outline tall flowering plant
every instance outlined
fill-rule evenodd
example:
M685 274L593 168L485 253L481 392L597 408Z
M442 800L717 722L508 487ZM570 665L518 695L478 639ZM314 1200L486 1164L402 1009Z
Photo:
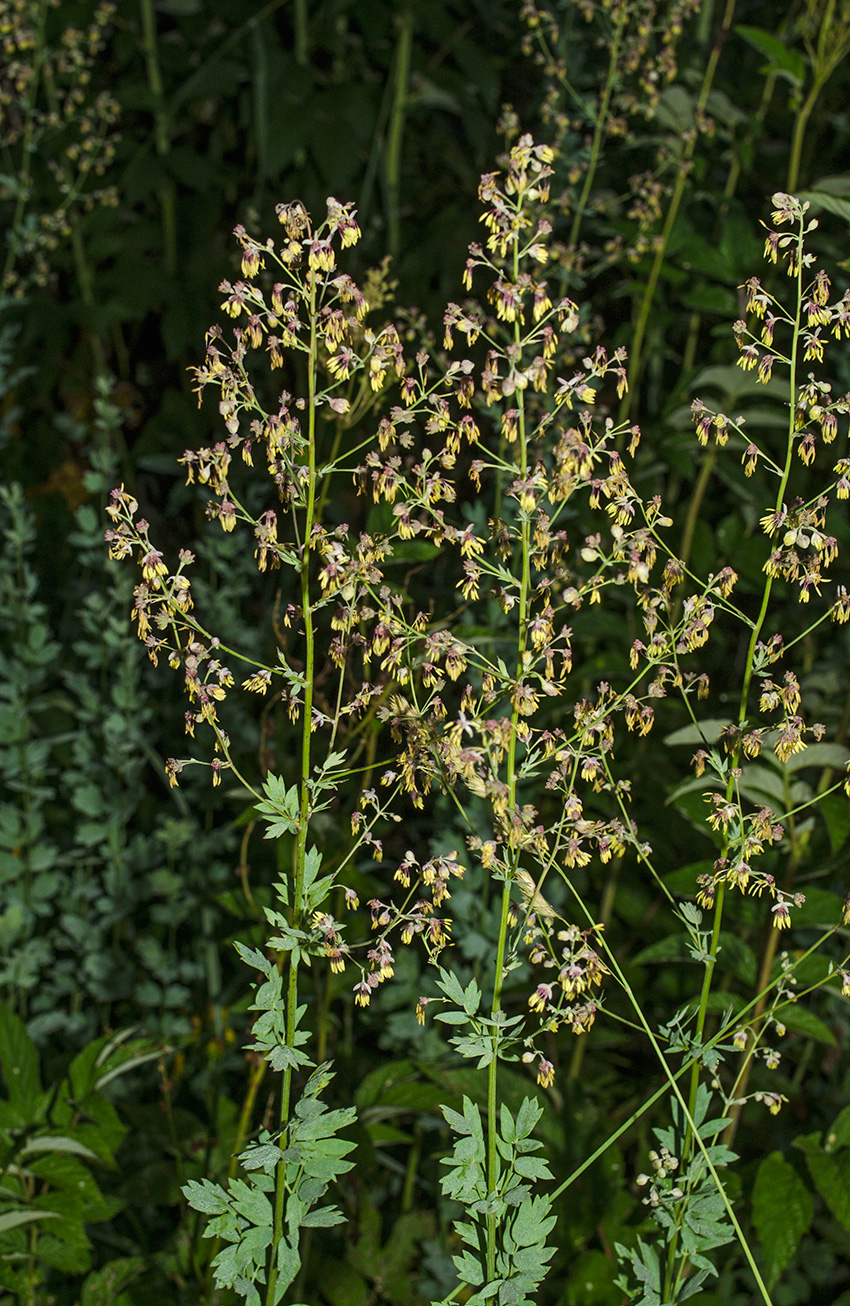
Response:
M329 525L323 516L348 458L344 433L382 387L388 370L403 372L398 332L391 325L375 333L363 324L370 302L336 261L360 236L352 208L330 199L326 219L316 227L300 204L279 206L283 242L259 244L238 227L243 280L222 283L223 311L235 322L230 334L210 328L205 361L196 371L197 390L215 389L227 436L214 445L183 455L188 478L208 490L207 513L227 532L248 529L259 572L279 572L277 647L265 662L223 645L193 612L190 551L182 550L173 571L153 543L135 499L122 488L114 492L109 512L115 526L106 534L112 557L136 556L142 570L132 614L152 661L164 658L186 683L186 732L204 731L213 744L210 760L170 758L165 766L173 786L187 765L209 765L214 786L228 772L243 789L271 839L281 841L280 871L261 949L236 944L241 957L258 975L252 1008L250 1052L280 1074L277 1127L265 1130L238 1157L248 1179L232 1178L227 1187L205 1180L185 1186L188 1203L209 1216L208 1234L216 1239L214 1283L235 1289L250 1301L279 1302L300 1271L300 1230L334 1225L343 1217L336 1206L320 1204L331 1182L350 1168L351 1144L336 1135L354 1119L353 1109L328 1110L321 1097L332 1077L328 1063L312 1058L299 982L311 956L325 957L332 972L343 972L350 953L332 904L358 905L356 894L344 884L345 867L363 847L379 850L374 828L388 805L373 792L363 795L356 833L345 856L329 869L310 831L318 815L330 806L348 774L342 739L380 690L361 679L349 694L353 663L363 643L363 603L392 547L390 538L354 534L339 520ZM289 774L268 772L258 781L244 774L224 724L228 698L238 684L244 692L264 697L295 726L297 743ZM270 403L257 373L261 357L272 376L289 355L305 391L297 397L285 389ZM260 461L269 480L260 494L239 472L252 467ZM269 287L264 276L267 267L277 277Z
M463 1208L453 1227L456 1282L440 1303L534 1303L555 1248L556 1202L593 1159L669 1091L672 1124L660 1130L651 1175L637 1176L658 1240L620 1248L623 1291L646 1302L684 1300L715 1270L709 1252L737 1236L766 1299L766 1290L722 1177L753 1057L778 1057L763 1041L793 998L795 962L787 957L774 975L775 942L803 896L792 882L804 850L793 800L781 810L759 798L757 759L766 749L786 769L825 729L802 718L800 678L775 666L799 642L770 631L776 582L796 584L803 604L822 592L837 546L826 521L833 500L848 497L846 459L810 497L787 502L796 455L804 472L847 408L823 382L798 380L800 357L819 359L826 325L844 331L847 298L830 307L827 278L809 272L804 205L783 196L767 247L787 260L797 298L790 311L754 281L748 284L749 308L764 322L761 338L737 323L742 363L766 379L780 363L790 368L790 421L784 451L745 439L744 469L778 478L763 525L771 541L757 616L735 603L737 576L730 564L701 579L676 553L659 496L643 497L632 471L641 431L602 414L626 389L626 352L590 345L579 306L560 291L560 253L546 215L552 151L522 136L502 172L484 176L479 190L487 239L469 250L463 300L447 306L442 353L422 348L408 364L396 326L368 327L370 299L336 263L359 236L354 210L333 200L318 227L298 203L278 208L284 239L260 244L239 227L243 280L221 285L232 334L211 328L197 388L217 390L227 438L182 457L189 477L208 491L207 513L227 532L248 530L259 572L277 573L273 655L263 662L223 646L194 613L189 552L171 570L125 489L113 492L110 553L140 562L133 615L152 660L165 659L187 686L186 731L210 739L213 784L229 771L279 847L280 874L260 947L236 946L256 974L250 1053L281 1074L277 1115L238 1156L246 1178L188 1183L187 1201L210 1217L215 1285L275 1304L299 1277L302 1230L332 1226L343 1218L337 1205L321 1204L331 1184L350 1169L352 1108L329 1109L323 1097L331 1078L322 1023L311 1037L301 985L307 959L324 959L333 975L352 975L354 1005L365 1009L393 974L398 950L420 940L433 967L415 1014L449 1028L453 1052L486 1073L486 1096L441 1108L454 1140L441 1188ZM663 1085L555 1191L535 1133L566 1040L584 1039L601 1013L625 1014L658 1059ZM691 887L697 902L676 900L632 816L632 778L617 768L627 737L648 738L662 700L679 697L698 741L694 781L707 790L707 828L720 844L714 868ZM699 998L655 1031L604 929L611 902L596 910L594 872L628 860L659 887L703 972ZM714 1032L707 1027L725 896L731 889L768 898L773 926L756 995ZM224 725L239 663L241 687L292 723L298 746L279 774L246 775ZM369 899L370 938L351 940L336 913L359 905L350 870L379 863L395 827L447 800L455 811L433 844L395 855L394 885ZM701 707L712 687L696 660L718 620L742 623L748 641L735 718L711 737ZM450 844L461 836L494 931L487 965L472 973L453 953L452 890L469 871ZM592 687L573 671L603 603L633 629L608 677ZM457 600L390 582L385 567L412 540L426 544L455 578ZM696 402L697 438L723 445L742 435L742 423ZM359 783L355 763L363 734L383 726L378 784ZM513 1113L500 1089L509 1062L533 1067L537 1082ZM340 518L354 478L381 529L354 530ZM319 834L328 811L352 833L342 849ZM840 588L814 623L848 618L847 594ZM742 1065L724 1088L722 1060L740 1050ZM289 387L270 401L270 380L279 369ZM168 760L173 785L190 760ZM255 459L268 475L259 488L250 479ZM781 326L790 337L784 353L773 342ZM822 784L821 796L848 784L843 778ZM773 1111L782 1097L755 1092Z

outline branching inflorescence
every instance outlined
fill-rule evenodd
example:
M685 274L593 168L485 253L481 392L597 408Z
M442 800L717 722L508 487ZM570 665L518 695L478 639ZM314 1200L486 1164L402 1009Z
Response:
M576 352L582 310L562 293L546 210L553 152L522 136L502 172L481 178L485 243L471 246L462 299L446 308L442 355L421 349L408 363L397 326L368 327L370 299L337 264L360 235L353 207L332 200L319 227L298 203L278 206L284 241L259 243L238 226L243 280L221 284L233 336L211 327L196 387L217 390L226 438L182 457L188 478L208 491L207 514L227 532L248 527L259 573L277 573L277 652L261 663L223 646L193 613L190 552L171 571L125 489L114 491L107 536L112 557L137 556L142 571L132 614L152 661L162 658L185 679L187 732L211 731L213 784L230 771L285 852L264 950L238 948L262 980L255 993L251 1048L282 1074L279 1125L240 1156L250 1181L187 1186L189 1203L212 1217L208 1232L228 1244L215 1258L217 1284L276 1303L300 1271L299 1230L340 1220L338 1208L318 1205L352 1147L336 1137L354 1113L327 1110L319 1097L331 1079L326 1063L314 1068L298 981L306 958L324 957L333 973L354 972L353 1001L361 1009L393 975L397 950L420 939L437 970L415 1013L451 1027L454 1051L487 1073L486 1112L467 1096L460 1111L442 1108L456 1142L441 1187L466 1209L456 1224L458 1284L444 1301L532 1303L551 1255L552 1201L538 1187L552 1176L532 1136L542 1108L532 1095L513 1116L499 1097L499 1064L518 1061L534 1066L541 1090L555 1082L559 1031L585 1035L602 1009L630 1003L674 1091L674 1128L663 1132L649 1201L668 1251L627 1254L637 1275L677 1301L713 1270L705 1252L740 1233L718 1173L733 1153L714 1139L729 1119L706 1120L722 1052L743 1048L748 1067L764 1032L791 991L791 980L772 987L769 965L749 1023L726 1024L709 1049L706 1021L726 888L766 897L777 936L804 895L775 869L775 850L789 847L796 867L795 810L753 800L752 766L769 749L779 772L826 729L804 719L799 678L785 661L794 644L770 629L773 587L791 583L810 607L821 601L837 546L826 519L834 500L848 498L848 460L801 497L793 473L833 442L849 400L833 400L829 384L797 375L804 362L821 360L828 330L848 334L847 296L830 306L828 280L805 251L805 205L782 195L767 250L785 260L796 294L791 310L753 279L747 286L749 311L763 324L760 337L736 324L742 364L766 381L781 365L789 368L790 422L784 449L743 436L742 422L695 402L698 441L744 441L745 471L775 477L775 496L762 524L770 545L757 617L736 606L732 566L700 579L675 552L659 496L643 498L629 469L641 436L636 425L593 415L626 392L626 351L588 348L573 375L563 375L565 354ZM649 736L662 701L676 696L702 740L693 766L709 787L707 824L720 840L719 858L694 888L699 906L716 914L707 932L699 908L685 902L678 913L704 977L694 1019L680 1015L656 1038L586 896L593 870L632 856L674 902L630 814L632 778L616 769L620 741ZM280 706L299 740L288 774L245 777L223 721L235 685ZM368 900L372 937L352 943L335 911L360 905L345 872L357 862L381 862L385 831L424 807L455 812L432 847L397 854L393 884ZM469 977L446 964L453 885L467 873L455 848L462 835L496 920L489 974ZM735 714L719 737L703 738L698 713L711 684L695 660L718 620L741 623L749 644ZM630 632L615 676L574 689L575 623L609 602ZM417 601L385 569L414 540L455 574L457 610ZM327 865L314 818L325 811L351 826L349 845ZM381 725L385 761L368 763L368 784L353 783L358 740ZM339 517L354 482L359 518L370 498L380 530L353 529ZM850 615L846 591L838 589L809 628ZM691 1072L690 1098L682 1096L658 1040ZM301 393L265 397L276 372ZM724 1110L742 1100L746 1067L724 1097ZM269 480L259 497L248 475L263 463ZM175 786L188 760L170 759L166 770ZM375 439L359 434L379 407ZM483 303L470 298L484 279Z

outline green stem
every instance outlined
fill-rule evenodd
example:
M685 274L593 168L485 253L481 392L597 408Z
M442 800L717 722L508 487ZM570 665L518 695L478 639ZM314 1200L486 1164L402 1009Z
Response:
M171 124L165 97L158 57L155 14L152 0L140 0L143 41L148 83L154 103L154 131L156 152L163 160L170 150ZM162 219L164 259L166 271L172 275L177 269L176 216L175 189L172 181L163 175L157 187Z
M81 299L86 309L91 311L95 306L95 298L92 272L86 254L80 223L76 216L71 217L71 240ZM92 353L94 358L96 376L107 376L106 361L102 341L94 328L90 323Z
M754 1258L747 1239L734 1212L717 1169L710 1157L705 1143L698 1133L693 1117L693 1107L687 1104L677 1082L678 1077L671 1069L634 993L611 948L602 936L601 941L609 966L621 985L662 1068L666 1080L678 1102L687 1126L689 1138L694 1140L712 1177L727 1214L735 1230L737 1237L766 1306L772 1306L772 1301ZM572 884L568 881L575 898L589 922L592 918L584 902ZM674 1259L675 1233L669 1245L668 1258L668 1271ZM695 1060L694 1069L698 1070L699 1062ZM669 1299L665 1287L665 1301Z
M723 1142L728 1146L732 1146L742 1112L753 1061L751 1051L743 1053L743 1064L733 1094L736 1100L730 1110L730 1122L723 1135ZM804 845L800 842L790 810L792 806L789 781L787 774L784 778L786 818L790 826L791 840L791 851L782 885L784 891L790 891L796 871L804 855ZM780 930L771 927L764 948L756 989L757 993L767 988L779 944ZM750 1027L755 1041L763 1031L760 1024L766 1006L766 993L757 1002Z
M710 54L696 106L694 129L685 145L660 240L656 249L639 311L631 346L628 377L628 388L621 403L619 420L626 421L637 402L637 387L642 368L643 346L653 301L672 232L678 214L698 137L698 121L705 108L723 46L732 22L736 0L727 0L726 10L714 45Z
M714 242L719 243L724 224L728 215L729 203L734 195L742 169L741 158L742 142L741 147L733 153L723 193L723 201L717 212L713 235ZM695 311L691 317L680 372L680 384L685 384L694 366L703 314ZM775 73L770 73L766 78L759 108L746 139L750 144L754 144L757 137L760 133L773 95L777 78Z
M796 190L798 182L804 138L810 115L819 96L823 83L816 77L812 87L804 102L798 112L795 120L787 178L787 190L792 193Z
M397 259L400 246L400 187L401 159L412 51L413 17L411 10L406 9L399 18L399 33L395 64L394 89L387 144L386 170L387 200L388 250L393 260Z
M707 488L717 457L716 446L712 446L707 452L703 460L698 477L691 495L681 541L680 550L681 561L684 565L688 564L693 543L693 537Z
M666 1082L654 1093L590 1155L549 1195L553 1203L625 1133L669 1090ZM690 1058L685 1059L677 1071L671 1073L677 1082L702 1058L704 1053L723 1041L742 1021L759 1002L765 1000L770 990L778 985L781 977L777 977L760 993L735 1015L728 1025L722 1025L700 1051ZM833 926L794 961L790 968L790 974L803 965L809 958L820 950L824 943L837 932Z
M310 339L308 361L308 477L300 570L301 603L305 642L304 685L301 750L300 809L294 861L294 881L291 898L291 925L297 929L301 916L310 811L311 737L315 656L315 636L310 588L310 544L318 491L316 468L316 389L318 358L318 342L316 324L316 272L309 274L310 297L309 302ZM266 1294L266 1306L274 1306L277 1277L277 1251L282 1236L285 1198L285 1162L281 1161L277 1167L273 1235L270 1250L271 1263ZM286 1011L286 1045L295 1048L299 954L295 950L290 954ZM281 1136L285 1135L290 1113L293 1068L288 1064L283 1071L280 1112Z
M616 75L621 41L629 10L629 4L622 3L610 52L608 69L603 93L596 119L589 163L582 191L578 201L569 237L569 242L572 246L577 243L586 205L591 191L600 156L605 130L605 126Z
M488 1067L487 1172L488 1192L492 1194L498 1186L499 1166L497 1143L498 1132L497 1093L498 1059L498 1035L494 1032L493 1057ZM516 681L520 681L523 675L530 582L531 534L528 514L523 513L521 524L521 563L522 569L518 613ZM495 1018L501 1010L501 994L503 985L512 879L506 879L503 884L491 1011L491 1018ZM520 715L515 701L512 707L510 735L507 756L507 820L511 822L516 805L517 783L517 733ZM524 392L517 391L518 412L519 472L524 479L528 472ZM495 1277L497 1218L493 1215L487 1215L487 1265L488 1283ZM519 277L519 246L515 239L513 250L513 275L515 284ZM514 344L518 351L521 344L520 322L514 322ZM513 855L513 871L518 868L519 852Z
M18 180L18 197L9 230L11 237L3 271L2 286L13 269L17 252L16 234L20 229L26 209L32 177L32 160L34 156L35 107L45 54L45 27L48 5L47 0L42 0L39 4L32 79L29 85L25 111L25 123L21 143L21 169Z
M611 862L602 896L598 918L599 923L605 930L610 923L622 866L623 858L617 855ZM575 1082L579 1078L589 1036L586 1030L575 1038L573 1054L570 1061L569 1078Z
M295 14L295 39L294 44L296 61L299 65L307 66L309 58L308 27L307 17L308 13L307 0L295 0L294 6Z
M140 0L144 54L149 86L154 102L155 138L157 151L161 156L169 151L169 130L167 114L165 107L163 86L158 59L156 32L156 22L152 0Z
M401 1214L408 1214L413 1210L415 1198L416 1181L421 1155L422 1146L423 1128L421 1124L415 1125L413 1141L408 1158L401 1201Z
M782 506L790 474L793 456L796 406L796 371L803 291L803 222L801 218L798 236L798 252L796 282L796 307L792 345L790 353L789 404L789 425L785 463L777 492L775 506L777 513ZM755 651L767 616L774 578L767 574L759 613L753 625L746 658L738 712L738 728L742 729L747 717L749 692L754 670ZM705 968L696 1025L696 1040L701 1043L704 1032L711 986L718 948L726 883L720 883L718 891L709 954ZM726 792L727 803L732 799L735 789L735 775L740 758L740 742L731 755ZM675 1262L678 1238L678 1229L671 1239L668 1253L665 1292L668 1296L672 1287L671 1276ZM700 1072L699 1063L695 1063L691 1075L689 1110L691 1117L696 1104ZM683 1163L689 1160L694 1144L701 1142L689 1128L683 1150ZM720 856L726 857L728 836L724 834Z
M834 24L835 0L827 0L827 7L821 20L816 51L809 48L813 72L813 85L797 114L795 122L789 166L787 188L792 194L797 188L804 139L810 116L825 84L845 57L850 46L848 39L848 18L844 15Z

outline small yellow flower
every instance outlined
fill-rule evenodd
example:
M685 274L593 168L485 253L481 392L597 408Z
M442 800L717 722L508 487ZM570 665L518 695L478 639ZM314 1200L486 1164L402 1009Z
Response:
M553 990L553 986L549 984L540 984L535 991L529 998L529 1005L531 1010L542 1013L552 998Z
M551 1062L542 1058L538 1066L537 1079L537 1083L541 1086L545 1088L549 1087L554 1082L555 1074L555 1069Z
M791 921L790 912L786 903L782 902L777 902L771 909L773 916L773 924L775 928L781 929L790 927Z

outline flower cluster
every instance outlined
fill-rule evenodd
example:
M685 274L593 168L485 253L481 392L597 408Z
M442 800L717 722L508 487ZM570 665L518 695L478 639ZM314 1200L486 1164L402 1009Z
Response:
M564 266L582 272L588 247L579 240L586 216L620 217L623 211L633 224L631 232L609 226L604 248L608 261L637 261L656 248L663 209L681 162L682 144L692 151L699 133L712 134L715 126L705 111L698 111L685 133L664 133L654 126L652 138L653 166L629 176L627 194L622 202L594 187L606 139L618 138L635 145L641 121L654 120L662 96L678 74L678 50L689 22L699 10L699 0L573 0L564 8L577 10L588 25L600 19L611 52L604 81L575 118L570 114L577 101L572 86L571 62L576 60L576 44L584 38L580 24L527 0L521 10L527 29L523 44L525 53L533 57L545 86L541 109L543 121L551 126L555 151L565 162L565 184L558 198L559 207L572 215L568 247L559 254ZM508 113L502 124L509 139L517 131ZM585 39L593 41L596 35L591 27Z
M543 931L536 917L529 919L525 940L530 946L530 959L532 964L557 974L555 979L539 983L528 999L529 1008L540 1016L542 1028L554 1034L563 1025L576 1034L585 1032L592 1027L598 1009L592 992L599 989L609 971L598 953L598 936L602 928L597 926L583 931L574 925L558 931L554 943L548 931Z
M650 1150L649 1155L652 1174L642 1173L637 1176L636 1181L637 1186L642 1189L648 1187L647 1195L642 1198L643 1205L656 1209L662 1205L674 1206L682 1200L684 1193L675 1176L680 1164L680 1159L672 1154L668 1147L662 1146L659 1151Z
M93 96L90 86L92 72L105 46L115 6L107 0L93 8L87 27L66 26L53 36L49 11L59 3L36 5L0 0L0 46L4 56L0 73L0 135L6 159L20 158L0 180L0 204L10 205L9 246L2 274L2 289L21 299L30 283L42 287L49 281L51 256L70 232L80 213L101 205L117 205L115 187L90 184L103 177L115 156L117 137L114 130L120 112L117 100L107 90ZM42 163L47 164L44 176L39 170Z
M452 878L463 878L465 868L457 860L457 853L432 857L421 866L413 852L408 851L396 870L394 878L407 892L401 908L377 898L369 900L372 931L377 935L366 953L367 967L361 967L361 977L354 989L356 1005L368 1007L373 992L394 973L395 959L390 940L396 934L403 946L410 946L416 938L421 938L430 959L436 962L441 952L450 943L451 921L436 912L451 895L449 885ZM417 1018L424 1021L424 1004L417 1007ZM356 895L346 904L356 906Z
M464 638L463 627L434 627L385 597L376 615L371 651L400 688L377 709L400 747L391 771L417 807L437 784L487 806L490 830L467 836L483 870L508 894L507 924L527 933L533 961L558 970L558 984L541 983L528 1002L548 1028L590 1029L597 1010L589 991L607 971L589 936L571 925L555 947L548 942L554 913L538 889L549 869L564 880L596 859L603 865L632 847L646 855L626 810L630 785L612 772L616 719L641 736L652 730L656 702L672 689L706 695L708 677L685 666L688 657L706 643L717 607L727 601L737 578L730 567L709 578L701 593L677 597L686 570L663 543L660 499L645 501L630 479L621 444L634 456L641 432L635 426L594 421L592 409L626 390L625 351L594 350L570 376L559 371L581 318L574 301L553 295L546 280L551 230L541 212L551 177L551 151L522 136L512 148L505 174L486 174L479 190L488 240L471 246L466 268L466 288L487 274L486 303L450 304L444 319L446 349L477 347L478 358L450 360L438 375L423 352L402 383L402 401L380 425L378 444L358 471L362 487L390 505L401 536L455 549L462 599L472 606L484 590L497 600L518 653L515 670L490 657L480 641ZM571 725L551 708L564 701L573 664L572 614L599 603L607 587L632 590L647 634L632 647L632 676L622 689L601 681L593 695L570 703ZM459 465L479 488L485 477L498 488L499 515L460 525L450 519ZM580 500L601 517L603 529L573 543L562 523ZM377 921L382 928L403 920L405 911L380 902ZM416 455L410 454L414 423L423 424L427 445ZM548 793L560 799L544 824L539 806ZM613 810L601 811L595 795L607 795ZM525 778L539 775L538 800ZM661 553L667 557L662 576L654 577ZM550 1082L549 1063L544 1057L541 1082ZM583 783L591 790L588 803L577 792Z
M722 851L711 874L700 875L698 900L704 907L714 906L721 885L772 898L772 921L779 930L791 924L791 906L801 906L805 895L778 888L773 874L755 868L752 861L785 837L790 818L765 806L754 812L745 811L748 767L768 745L782 766L827 735L824 723L805 723L800 681L793 669L773 670L791 648L781 634L764 635L773 585L779 579L796 588L800 604L806 605L832 583L827 571L838 555L838 544L827 523L831 504L850 495L847 459L834 463L832 480L807 498L788 496L795 452L807 469L838 434L840 417L850 413L850 394L834 399L831 384L809 373L804 383L796 378L801 361L822 362L828 328L835 340L850 336L850 294L831 302L829 278L806 249L806 237L818 224L805 216L810 205L780 191L774 196L773 228L768 228L764 254L772 262L782 261L794 285L791 307L752 277L745 284L748 310L761 325L759 336L742 320L734 325L740 367L757 371L759 381L766 384L779 367L789 370L789 423L784 447L776 448L769 437L754 439L744 431L745 417L730 418L697 400L692 408L699 443L725 445L731 437L743 447L744 472L750 477L763 464L779 482L774 503L759 522L771 548L763 565L764 589L761 614L755 626L723 596L730 611L751 628L750 645L751 671L746 678L738 720L727 727L720 739L728 761L715 750L699 749L692 760L698 777L709 767L723 792L705 795L711 809L707 822L721 835ZM850 602L844 587L839 585L809 630L828 619L841 623L850 619ZM758 711L767 721L756 719L748 700L751 673L758 677Z
M785 835L784 826L777 821L775 814L768 806L754 812L744 813L740 797L728 802L721 794L710 794L705 797L711 808L707 823L726 837L726 855L716 859L712 872L698 875L697 903L709 909L714 906L718 885L724 884L745 894L760 897L765 893L774 900L771 915L774 926L780 929L791 924L790 906L801 907L805 901L804 893L790 893L779 888L773 875L754 866L755 859L773 844L779 843Z
M353 245L360 236L353 208L330 198L324 223L315 228L302 204L278 205L284 240L257 242L240 226L234 231L241 250L242 280L222 282L223 309L234 323L229 341L218 325L208 330L205 362L193 370L199 401L209 386L216 390L227 439L182 454L188 484L197 483L210 493L205 512L229 534L242 522L252 530L258 571L310 568L315 558L320 595L312 610L331 607L328 655L340 675L351 673L349 652L360 648L366 667L372 652L381 651L386 620L392 621L392 597L382 583L382 566L393 548L388 538L352 533L345 522L326 527L307 506L316 489L315 423L319 410L339 429L364 410L385 385L389 369L399 378L405 370L398 333L392 325L373 333L363 322L371 304L351 278L337 269L337 252ZM222 745L216 710L234 680L216 658L217 641L192 616L191 586L186 571L194 559L184 549L174 575L150 541L148 523L136 519L138 504L122 489L115 491L109 511L115 525L107 534L111 557L138 556L143 576L135 591L133 617L153 662L163 653L172 667L183 669L191 710L186 714L187 731L203 719L216 727L216 747ZM297 666L300 654L287 648L287 632L293 628L300 640L304 603L290 602L284 607L277 664L258 663L241 682L244 690L265 696L274 686L292 721L299 720L305 698L305 681ZM270 404L257 373L257 356L265 358L269 377L283 365L284 353L303 355L312 375L325 371L327 387L313 385L310 403L282 388ZM260 451L277 505L254 510L239 487L239 464L251 469ZM381 687L362 681L346 701L338 700L339 718L364 713ZM303 538L282 542L283 517L300 512L306 520ZM332 723L330 712L311 704L313 728ZM364 631L364 621L382 615L371 641ZM370 279L379 303L385 293L381 274ZM265 285L265 268L276 268L280 279ZM172 763L168 775L174 784L183 764Z
M769 293L755 276L746 281L747 309L761 325L758 336L745 320L737 322L734 329L742 369L757 370L757 379L766 385L778 365L797 367L801 348L803 361L823 362L829 332L834 340L850 338L850 291L831 301L831 281L823 269L814 269L814 255L805 250L805 237L818 226L816 219L806 220L809 204L779 191L773 197L775 208L772 218L776 228L792 224L790 233L768 228L764 253L773 262L782 261L797 284L796 304L791 312L778 296ZM767 575L798 586L800 602L805 603L827 583L826 571L839 553L836 538L828 533L827 512L831 499L846 498L850 492L847 459L840 459L833 467L834 480L807 501L786 502L782 497L760 523L774 546L763 567ZM839 417L850 414L850 394L834 398L831 384L809 373L806 382L797 386L792 407L790 445L807 468L815 460L821 446L830 446L838 435ZM704 444L712 427L718 443L723 443L732 429L743 439L742 422L714 412L698 401L694 406L698 436ZM747 476L752 475L761 460L786 483L788 473L765 446L746 437L743 459ZM843 590L831 607L832 620L846 621L850 612Z

